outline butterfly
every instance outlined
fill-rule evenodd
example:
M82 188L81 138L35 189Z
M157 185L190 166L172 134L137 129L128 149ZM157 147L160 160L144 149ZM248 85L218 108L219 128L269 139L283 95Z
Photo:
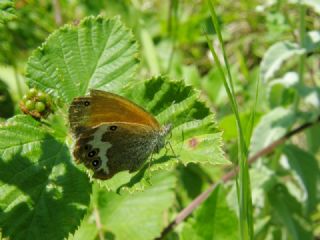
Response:
M131 173L139 170L149 157L154 153L158 153L164 146L166 142L165 138L171 132L172 124L161 126L157 120L149 113L141 107L125 98L112 93L99 90L91 90L88 96L74 98L69 108L69 120L71 131L75 139L75 143L73 155L77 163L82 163L89 169L94 170L93 178L102 179L109 179L119 172L128 170Z

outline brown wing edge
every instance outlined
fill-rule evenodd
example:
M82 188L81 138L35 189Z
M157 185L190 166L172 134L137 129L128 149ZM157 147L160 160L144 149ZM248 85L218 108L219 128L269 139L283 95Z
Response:
M89 96L86 96L82 97L78 97L74 98L70 105L68 113L69 122L71 130L76 134L85 130L89 127L86 123L88 122L90 117L90 113L91 97ZM89 103L88 107L87 103Z

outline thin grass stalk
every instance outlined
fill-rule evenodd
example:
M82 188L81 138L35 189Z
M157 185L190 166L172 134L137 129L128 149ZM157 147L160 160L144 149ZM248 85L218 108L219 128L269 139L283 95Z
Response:
M300 45L301 49L305 48L306 28L305 18L306 12L306 7L303 5L301 0L300 0L298 5L299 9L299 37ZM305 53L301 55L299 59L298 72L299 80L299 84L302 84L304 80L303 81L304 73L304 65L306 61L306 53ZM297 110L298 108L300 98L299 98L298 94L296 94L294 104L294 110Z
M247 156L248 158L248 153L244 136L240 118L239 115L237 103L235 97L232 78L229 64L227 59L220 28L218 22L217 16L215 12L213 4L211 0L208 0L208 2L212 20L222 49L224 60L224 64L226 68L228 77L225 76L223 68L211 43L207 37L208 44L215 61L217 65L230 101L232 109L235 115L237 125L238 137L238 144L239 174L239 184L237 184L237 190L239 203L240 229L240 233L241 239L253 239L253 226L251 193L250 182Z

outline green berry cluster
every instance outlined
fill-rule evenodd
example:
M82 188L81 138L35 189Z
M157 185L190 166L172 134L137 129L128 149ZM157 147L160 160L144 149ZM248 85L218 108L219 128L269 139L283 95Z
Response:
M51 103L49 95L41 91L34 88L31 88L24 96L21 102L20 103L20 107L23 112L32 116L35 118L39 119L47 116L51 111Z

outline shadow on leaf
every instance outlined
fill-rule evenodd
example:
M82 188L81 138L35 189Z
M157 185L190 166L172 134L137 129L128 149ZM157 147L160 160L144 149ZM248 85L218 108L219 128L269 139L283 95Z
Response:
M62 239L75 230L86 212L87 207L90 199L91 186L86 175L71 164L70 159L69 151L66 145L58 141L49 135L45 135L39 146L36 142L33 144L29 143L12 148L8 147L2 154L0 161L0 191L2 192L0 210L0 224L4 236L9 236L14 239ZM12 154L7 153L12 150Z
M117 188L116 192L119 194L121 193L122 188L130 188L132 187L139 182L144 180L150 184L148 185L152 185L152 182L150 182L150 178L147 171L153 167L151 166L155 166L159 164L162 164L169 161L169 160L173 158L177 159L177 157L173 155L164 155L159 158L155 160L153 160L149 165L149 162L146 163L134 176L130 178L130 181L124 184L123 184Z

